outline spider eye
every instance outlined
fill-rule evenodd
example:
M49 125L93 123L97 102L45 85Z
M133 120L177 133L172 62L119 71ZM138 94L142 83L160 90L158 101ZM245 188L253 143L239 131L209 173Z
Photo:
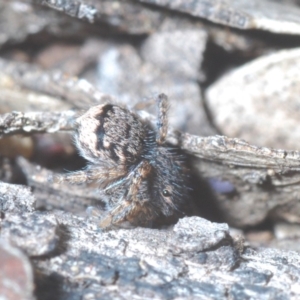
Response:
M166 189L165 188L162 192L163 196L166 197L170 197L171 195L171 193Z

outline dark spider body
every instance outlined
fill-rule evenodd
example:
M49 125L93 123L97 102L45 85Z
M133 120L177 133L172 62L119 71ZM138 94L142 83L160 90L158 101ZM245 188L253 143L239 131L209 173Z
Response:
M100 227L105 228L128 222L132 225L146 225L161 215L168 216L180 213L183 204L188 193L186 185L186 177L182 168L182 157L164 143L167 132L167 97L161 93L158 98L159 115L157 125L157 133L153 130L149 123L142 121L138 116L126 109L116 105L106 104L93 107L76 120L77 128L75 134L75 142L82 156L90 162L86 170L64 175L67 180L74 183L87 182L97 182L101 196L106 205L107 212L100 222Z

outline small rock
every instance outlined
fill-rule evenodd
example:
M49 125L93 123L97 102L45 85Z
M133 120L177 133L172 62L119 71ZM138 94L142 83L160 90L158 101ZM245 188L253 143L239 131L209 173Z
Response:
M217 245L222 241L229 237L229 228L227 224L223 224L213 223L204 219L197 217L191 217L189 218L180 219L178 223L174 227L173 232L174 230L175 235L172 239L176 248L180 251L202 251L210 248Z
M238 137L256 145L288 150L294 150L300 148L299 113L300 102L299 99L299 86L300 48L280 51L271 55L267 55L259 58L227 74L212 85L207 91L206 96L207 104L214 122L221 132L230 137Z

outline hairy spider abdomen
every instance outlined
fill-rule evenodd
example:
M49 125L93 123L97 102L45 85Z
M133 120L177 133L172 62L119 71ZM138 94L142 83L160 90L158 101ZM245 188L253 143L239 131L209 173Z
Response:
M141 120L135 115L131 113L126 109L116 105L106 104L90 108L86 113L77 119L77 130L75 134L75 139L77 147L80 151L81 155L93 163L99 163L99 160L104 161L108 164L118 164L129 165L135 163L140 157L143 150L146 139L147 133Z

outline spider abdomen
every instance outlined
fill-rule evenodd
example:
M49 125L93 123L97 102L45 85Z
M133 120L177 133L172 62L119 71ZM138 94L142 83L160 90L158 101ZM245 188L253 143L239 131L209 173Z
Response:
M144 129L144 126L140 119L135 115L131 113L126 109L116 105L106 104L90 108L87 112L76 120L77 126L77 130L75 134L75 139L77 147L86 159L95 163L99 162L99 160L105 160L106 163L128 165L136 162L140 157L144 148L147 133Z

